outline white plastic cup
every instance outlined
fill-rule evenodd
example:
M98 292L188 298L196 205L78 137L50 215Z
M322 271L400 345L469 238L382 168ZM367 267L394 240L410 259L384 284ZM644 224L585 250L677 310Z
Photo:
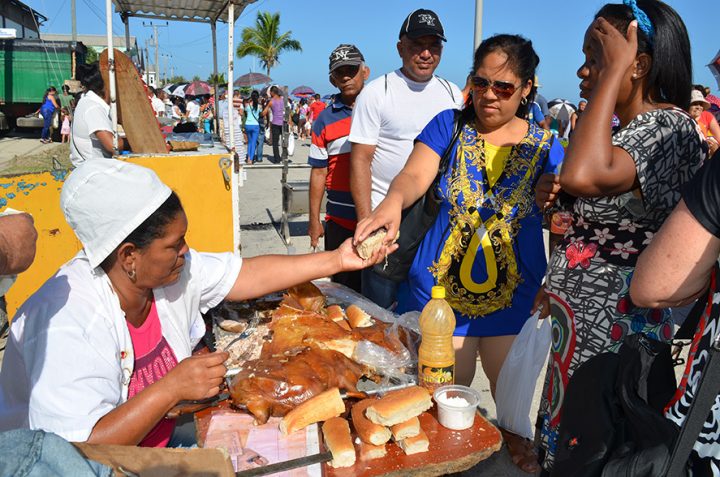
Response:
M461 385L447 385L439 388L433 393L433 397L438 406L438 419L441 425L452 430L462 430L467 429L473 426L477 407L480 401L480 393L474 389ZM452 398L461 398L466 402L457 403L458 399Z

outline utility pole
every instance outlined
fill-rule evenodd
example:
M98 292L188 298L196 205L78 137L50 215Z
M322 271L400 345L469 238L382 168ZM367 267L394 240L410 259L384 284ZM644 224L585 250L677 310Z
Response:
M72 38L72 42L75 43L77 42L77 38L76 17L76 0L71 0L71 24Z
M167 82L167 78L168 78L167 74L168 62L169 54L163 54L164 62L163 75L163 79L164 79L163 83Z
M160 71L159 62L159 42L158 27L169 27L169 24L166 20L165 25L158 25L151 21L148 25L143 22L143 27L152 27L153 31L155 54L155 71L156 85L159 84L159 69Z
M150 67L149 60L150 60L149 53L149 49L148 47L150 40L146 38L145 41L145 57L146 61L145 68L145 80L146 84L149 84L149 65Z

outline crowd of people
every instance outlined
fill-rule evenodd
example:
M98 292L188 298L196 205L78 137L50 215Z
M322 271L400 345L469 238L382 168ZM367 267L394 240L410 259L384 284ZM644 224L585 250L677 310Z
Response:
M484 40L475 51L464 89L435 74L447 41L440 17L429 9L414 10L402 22L396 47L401 66L374 79L359 47L343 42L329 54L328 79L338 91L327 106L318 95L291 103L276 85L243 98L239 91L222 93L216 109L211 98L168 99L163 91L149 89L153 110L201 132L219 118L223 137L233 134L239 155L249 163L261 162L266 129L272 146L271 162L280 162L280 139L286 122L299 139L310 139L309 237L313 248L324 238L323 254L237 258L230 254L206 254L189 249L184 239L188 224L178 197L149 169L107 158L113 149L100 71L89 66L81 77L85 92L72 111L71 156L78 167L63 184L61 208L84 248L22 306L15 317L0 376L0 429L27 428L50 430L69 440L162 446L179 444L173 422L163 417L178 401L215 396L224 373L225 352L193 357L190 353L204 330L200 314L224 299L245 300L325 275L397 313L422 310L434 285L442 285L455 315L455 382L469 386L475 377L478 356L494 397L500 371L518 333L533 313L552 322L552 343L534 440L499 426L513 461L524 472L555 476L554 468L568 468L568 452L596 444L569 434L574 413L564 405L602 391L574 378L607 353L622 353L639 334L658 346L670 344L681 321L674 308L699 301L697 316L688 315L694 341L684 377L673 396L661 401L651 384L639 393L654 413L681 427L687 417L720 325L717 278L720 249L720 159L710 157L718 148L720 129L704 87L693 85L689 38L683 21L669 5L657 0L629 0L603 6L589 23L581 46L586 59L577 72L583 102L563 124L548 115L546 100L538 95L537 71L540 61L531 40L516 34L498 34ZM440 211L419 239L408 273L400 280L372 267L399 247L394 243L406 209L431 191ZM687 464L693 475L720 475L720 442L716 430L720 406L719 393ZM382 248L366 261L352 247L380 229L387 231ZM569 218L561 234L545 246L542 229L559 215ZM612 440L596 458L605 463L630 448ZM51 87L39 113L63 106ZM324 193L328 200L324 224L319 211Z

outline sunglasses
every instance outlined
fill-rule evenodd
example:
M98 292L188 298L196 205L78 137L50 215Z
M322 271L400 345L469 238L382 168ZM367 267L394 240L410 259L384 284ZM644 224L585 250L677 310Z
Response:
M506 100L512 97L518 89L514 84L508 82L496 81L492 81L479 76L473 76L471 80L473 87L479 94L484 94L490 87L493 92L499 99Z
M353 78L357 75L360 69L360 65L345 65L339 67L332 71L331 76L341 79L347 76Z

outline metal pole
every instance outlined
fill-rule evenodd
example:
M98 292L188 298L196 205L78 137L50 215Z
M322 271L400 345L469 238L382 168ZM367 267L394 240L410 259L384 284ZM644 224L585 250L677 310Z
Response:
M218 89L219 85L217 82L218 74L217 51L216 28L216 22L214 19L211 23L212 42L213 54L213 74L215 78L214 93L214 119L213 121L215 133L218 134L219 117L217 117L219 112L218 103Z
M231 0L228 6L228 95L228 120L229 142L231 157L233 162L231 180L231 190L233 230L233 251L236 255L240 256L240 230L239 207L239 187L241 183L240 175L243 173L240 159L235 152L234 139L234 124L233 122L234 110L232 102L232 87L234 79L234 57L235 53L234 44L234 0Z
M158 35L157 26L153 24L153 28L155 43L155 86L157 87L159 84L159 40Z
M228 7L228 92L228 143L230 151L234 153L235 151L234 134L234 122L233 124L234 110L232 101L233 99L233 91L232 87L234 79L234 4L231 0Z
M122 14L121 17L125 27L125 37L126 53L129 58L131 58L130 47L131 49L130 39L129 20L129 16L126 14Z
M113 145L114 153L117 154L118 148L118 128L116 94L114 55L112 31L112 0L106 0L106 30L108 49L108 72L110 103L110 113L112 122L113 134Z
M72 41L74 44L77 40L76 14L76 0L71 0L71 25L72 37Z
M477 50L482 40L482 27L483 5L483 0L476 0L475 18L474 39L474 44L473 53Z

